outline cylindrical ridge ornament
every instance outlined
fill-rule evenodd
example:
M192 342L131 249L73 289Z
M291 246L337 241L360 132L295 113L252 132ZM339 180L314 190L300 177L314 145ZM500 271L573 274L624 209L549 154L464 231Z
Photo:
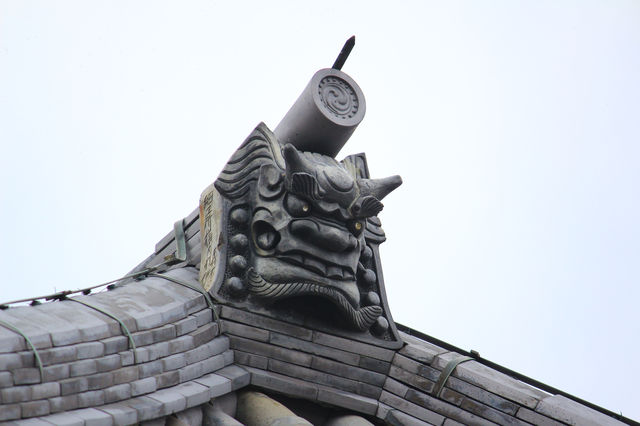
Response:
M335 157L364 117L366 108L365 98L360 88L351 77L339 70L332 68L317 71L305 89L274 131L278 140L282 145L291 144L301 151L309 151Z

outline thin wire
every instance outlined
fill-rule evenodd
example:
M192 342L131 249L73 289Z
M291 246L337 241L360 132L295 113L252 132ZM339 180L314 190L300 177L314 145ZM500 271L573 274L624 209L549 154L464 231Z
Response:
M203 295L209 307L213 311L214 320L219 324L219 317L214 304L208 292L207 292L202 288L191 284L183 280L161 274L155 273L150 273L149 276L154 277L162 278L180 285L182 285L200 293Z
M19 329L11 324L7 322L0 320L0 324L10 330L21 335L25 340L33 352L40 374L40 382L43 383L44 379L43 365L41 359L37 350L34 345L25 333L24 333Z
M455 369L459 364L474 359L474 358L467 356L460 356L449 361L445 367L441 372L439 377L431 393L432 396L439 398L442 391L448 379Z
M0 304L0 308L4 309L8 307L8 305L26 302L33 302L41 299L50 300L60 300L71 294L82 293L101 287L106 286L131 278L135 278L146 275L155 271L166 264L164 261L163 263L143 269L143 270L128 274L120 278L77 290L66 290L48 295L22 299L3 303Z
M561 395L592 409L629 424L640 426L640 422L636 421L624 416L620 413L616 413L551 386L512 370L508 368L483 358L476 354L467 351L449 343L411 328L405 325L395 322L395 324L398 330L439 346L447 350L470 356L477 362L520 381L554 395Z
M69 298L65 300L67 300L79 303L97 311L116 320L119 324L129 340L130 346L133 351L134 357L134 363L138 365L137 359L138 359L137 355L136 346L133 338L127 326L115 315L103 309L96 306L80 300L75 298Z

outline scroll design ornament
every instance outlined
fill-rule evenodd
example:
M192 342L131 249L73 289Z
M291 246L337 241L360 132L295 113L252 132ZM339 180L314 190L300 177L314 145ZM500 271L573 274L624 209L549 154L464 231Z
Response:
M277 299L285 297L309 295L322 297L334 301L355 328L359 330L364 330L370 327L382 313L382 308L379 306L367 306L356 310L345 297L339 292L333 288L309 282L293 282L281 284L271 283L266 281L251 268L248 272L248 278L249 290L253 293L262 297L270 299Z
M338 77L332 76L328 76L321 80L318 87L318 93L323 104L330 113L339 118L346 119L351 118L357 113L359 106L359 101L355 91L346 81Z

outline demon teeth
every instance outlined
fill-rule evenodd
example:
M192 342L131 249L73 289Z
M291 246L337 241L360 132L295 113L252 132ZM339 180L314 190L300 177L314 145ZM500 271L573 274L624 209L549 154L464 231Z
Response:
M306 258L305 260L304 258L304 263L307 268L317 273L322 275L326 275L327 273L327 269L325 265L321 262L311 258Z
M355 271L349 267L332 264L327 264L318 259L298 253L290 252L278 255L281 260L291 263L295 265L299 265L309 270L332 279L341 280L354 280L355 276Z
M341 267L337 266L328 266L327 271L327 275L329 278L336 279L342 279L343 277L343 272Z
M290 253L288 253L280 256L282 259L290 262L295 264L304 265L304 258L302 255L298 254Z

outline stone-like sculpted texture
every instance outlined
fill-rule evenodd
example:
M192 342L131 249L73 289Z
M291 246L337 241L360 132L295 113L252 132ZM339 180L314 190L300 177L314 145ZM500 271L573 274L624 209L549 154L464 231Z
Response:
M382 340L392 340L389 314L383 309L377 245L385 239L376 215L384 208L380 200L402 183L399 176L376 180L368 178L366 161L363 155L350 156L339 162L323 154L300 151L291 144L281 145L267 126L261 123L233 155L216 181L203 195L203 206L212 205L212 198L217 198L216 205L224 205L216 226L220 233L204 239L205 244L220 246L221 242L228 241L227 253L218 252L216 268L225 268L224 275L216 272L217 282L211 283L214 296L230 303L271 308L289 299L290 303L282 303L279 317L290 315L290 311L314 315L331 326L366 333ZM317 305L319 299L330 301L331 305L324 303ZM206 207L203 207L203 220L207 220ZM211 250L210 246L204 248L203 253ZM201 274L208 273L201 265Z
M387 305L377 247L385 239L377 215L383 208L382 199L402 183L400 176L371 180L364 154L352 155L338 162L335 157L365 116L366 103L359 85L337 67L316 72L303 92L273 132L261 122L229 160L215 182L202 194L200 206L202 253L200 268L200 282L218 301L301 325L391 347L401 345ZM354 41L350 38L336 63L343 63Z

